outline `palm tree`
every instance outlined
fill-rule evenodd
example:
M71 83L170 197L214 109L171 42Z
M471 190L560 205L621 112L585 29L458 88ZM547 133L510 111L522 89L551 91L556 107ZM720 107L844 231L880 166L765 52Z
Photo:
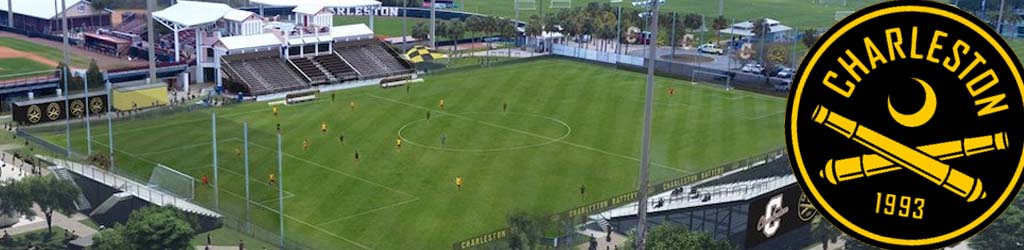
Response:
M813 46L816 42L818 39L817 31L814 29L807 29L803 31L802 36L802 42L805 46L809 48Z
M616 19L615 15L607 11L603 11L595 16L594 21L596 24L596 34L602 41L602 50L607 51L608 40L615 37Z
M529 44L530 38L534 38L543 35L543 31L544 23L543 19L536 15L531 15L528 20L529 20L529 24L525 27L525 33L527 37L527 42Z
M465 29L470 32L473 32L475 37L479 37L483 30L484 22L483 17L475 15L468 17L465 21Z
M448 38L453 40L454 44L453 51L457 51L458 41L465 35L465 31L466 27L463 21L457 19L452 21L449 21L445 30L445 33Z
M503 38L503 40L508 41L515 39L518 34L516 27L514 22L510 20L505 21L500 23L498 31L499 36ZM506 46L507 48L508 56L511 57L511 48L514 46Z
M728 20L723 16L719 16L712 20L712 26L714 30L715 28L716 38L716 42L721 40L720 37L720 31L728 27Z
M418 40L425 40L428 38L429 34L429 27L423 22L418 22L413 28L411 32L411 36Z
M755 20L752 24L752 28L751 32L756 36L759 43L758 55L760 55L762 59L761 61L763 62L764 51L763 50L764 46L768 41L767 35L770 33L770 28L765 18Z

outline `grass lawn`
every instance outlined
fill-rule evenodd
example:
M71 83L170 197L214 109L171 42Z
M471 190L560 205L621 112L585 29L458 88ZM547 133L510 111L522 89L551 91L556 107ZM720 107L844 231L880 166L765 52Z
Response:
M27 249L26 247L31 245L37 247L37 249L64 249L64 229L56 226L54 226L51 233L45 228L13 236L12 237L10 242L0 242L0 249Z
M396 37L401 37L402 33L403 18L399 17L374 17L375 34ZM342 25L363 23L369 25L368 17L364 16L334 16L334 25ZM429 19L409 18L407 26L407 31L411 36L412 29L418 22L429 23Z
M631 191L636 178L639 157L645 74L560 59L545 59L448 74L430 75L409 89L369 87L349 90L321 95L317 101L282 107L277 118L266 103L249 103L216 109L221 209L235 217L244 213L243 158L234 151L243 148L242 122L248 122L253 223L271 232L277 232L277 186L267 184L267 175L276 171L276 124L280 123L283 133L284 193L287 237L326 249L446 249L456 241L504 227L506 214L517 209L542 216ZM682 176L783 146L784 99L658 78L652 145L651 182ZM113 125L118 167L147 179L152 167L159 162L195 177L212 176L210 110L195 112L117 122ZM93 123L93 151L106 152L106 125ZM65 145L62 125L53 132L35 132L57 145ZM73 129L73 150L85 151L85 130ZM197 201L212 204L212 187L198 186ZM465 185L459 192L453 183L456 176L464 177ZM577 191L584 184L588 194L582 199ZM665 93L669 86L678 90L673 97ZM320 132L321 122L328 124L329 132ZM303 151L303 140L310 140L311 148ZM400 151L396 147L396 138L404 139ZM442 98L447 103L443 111L438 104ZM508 103L508 112L502 112L502 103Z
M842 6L842 0L832 0L824 2L834 2L830 5L811 3L818 1L800 0L724 0L723 15L731 20L735 18L737 22L764 17L779 20L785 25L799 29L814 28L825 28L834 24L835 11L856 10L873 3L881 2L881 0L848 1L848 6ZM711 18L718 16L718 1L710 0L672 0L667 2L660 11L684 13L700 13L706 15L709 25ZM514 1L502 0L479 0L477 1L465 1L465 11L510 17L515 17ZM604 3L608 0L572 0L572 6L585 6L590 2ZM520 19L527 20L530 15L538 14L540 10L520 10ZM553 10L549 8L551 0L538 0L537 4L542 6L545 14ZM623 0L623 5L629 8L633 8L630 0ZM456 0L461 5L463 0Z
M36 54L45 58L58 62L63 61L63 56L61 48L55 48L15 38L7 37L0 37L0 46L11 48L15 50ZM89 65L90 59L82 56L71 53L71 63L73 67L82 68L87 68Z
M54 67L25 58L8 58L0 60L0 80L4 80L16 78L21 78L33 76L53 74Z

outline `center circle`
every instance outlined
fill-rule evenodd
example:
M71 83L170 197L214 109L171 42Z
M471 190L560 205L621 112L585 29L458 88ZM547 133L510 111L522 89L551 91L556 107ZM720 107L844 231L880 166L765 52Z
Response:
M398 130L398 137L407 144L428 149L457 152L490 152L518 150L543 146L560 141L569 136L572 131L571 127L565 122L555 118L536 114L509 112L467 112L465 113L445 113L426 118L415 120L404 125ZM514 145L498 145L514 137L522 138L526 137L531 138L526 142ZM467 124L471 124L472 130L458 128ZM516 127L520 124L534 128ZM471 142L477 145L466 145Z

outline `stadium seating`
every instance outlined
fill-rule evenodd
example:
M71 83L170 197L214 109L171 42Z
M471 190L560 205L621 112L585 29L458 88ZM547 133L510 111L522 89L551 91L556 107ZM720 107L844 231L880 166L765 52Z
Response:
M351 64L354 69L358 72L361 79L367 79L384 77L408 73L411 72L411 65L399 58L396 53L392 51L379 41L371 40L363 41L335 45L336 50L341 57Z
M274 52L267 53L255 53L240 55L231 55L223 57L224 69L230 81L241 83L249 95L261 95L296 90L306 88L310 86L298 75Z
M312 59L304 57L298 57L289 59L291 62L301 74L305 75L308 81L313 84L320 83L327 81L328 79L327 75L314 63Z
M338 55L333 53L328 55L323 55L315 57L312 59L329 71L337 80L342 81L349 80L358 78L358 73L346 62Z

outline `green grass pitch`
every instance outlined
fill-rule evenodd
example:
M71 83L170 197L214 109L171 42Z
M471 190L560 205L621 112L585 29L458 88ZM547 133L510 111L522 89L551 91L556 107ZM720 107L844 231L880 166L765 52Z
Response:
M0 46L10 48L19 51L35 54L53 61L58 62L63 60L62 48L43 45L20 39L9 37L0 37ZM72 67L85 68L89 66L89 58L73 54L70 54Z
M8 58L0 60L0 80L5 80L13 78L17 78L31 76L52 74L54 67L47 65L25 58Z
M542 216L633 190L638 171L645 74L561 59L542 59L451 74L429 75L424 83L388 89L368 87L337 92L320 94L318 101L282 107L277 118L266 103L251 103L214 109L218 116L219 159L222 209L233 215L243 215L243 160L233 152L242 146L242 122L248 122L253 219L258 226L277 232L277 188L267 184L267 175L275 171L276 123L283 129L285 209L288 238L328 249L446 249L454 242L503 227L509 211L521 210ZM783 142L784 99L658 77L655 95L651 174L653 182L678 177L780 147ZM154 164L161 163L196 177L212 175L210 110L116 122L113 127L118 167L147 178ZM93 125L93 151L107 152L107 126L98 122ZM73 129L73 150L85 152L85 130ZM203 204L212 204L212 188L199 186L196 199ZM43 134L56 145L65 145L62 132ZM459 192L453 183L456 176L464 177L465 185ZM310 151L302 150L302 140L311 140ZM577 188L585 184L587 195L581 199ZM405 138L400 151L394 145L398 137ZM328 133L321 132L320 123L328 123ZM677 90L673 97L666 94L669 87ZM440 99L445 99L445 110L438 108ZM440 144L441 135L448 136L445 145ZM508 103L508 112L502 112L503 103ZM353 160L356 149L361 160ZM344 132L344 144L337 138Z

